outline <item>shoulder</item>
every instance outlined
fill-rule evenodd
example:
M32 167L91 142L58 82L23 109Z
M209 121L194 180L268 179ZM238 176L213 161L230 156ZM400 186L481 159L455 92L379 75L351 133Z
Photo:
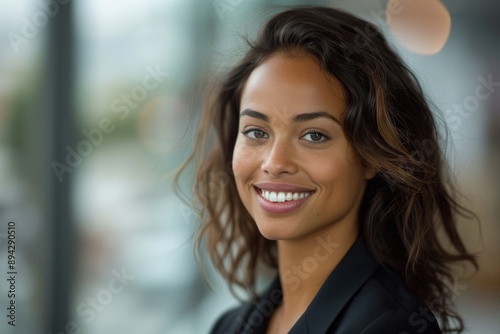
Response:
M258 299L245 302L238 306L231 308L220 316L212 327L210 334L230 334L234 333L247 334L253 334L264 333L270 317L274 311L276 306L281 303L282 293L278 275L271 283L266 291L260 294Z
M212 334L219 334L238 333L242 332L248 324L247 318L249 313L254 309L253 304L249 302L240 305L232 308L225 312L217 319L215 323L212 327L209 333Z
M391 310L386 312L371 322L360 334L376 334L381 333L392 334L390 333L399 334L440 334L442 333L436 321L432 315L419 314L419 310L402 308L397 310Z
M438 323L430 309L416 296L410 290L398 275L384 266L380 265L371 277L355 295L344 310L344 314L335 326L335 332L340 329L352 330L359 333L368 334L384 333L407 334L413 333L434 334L441 333Z

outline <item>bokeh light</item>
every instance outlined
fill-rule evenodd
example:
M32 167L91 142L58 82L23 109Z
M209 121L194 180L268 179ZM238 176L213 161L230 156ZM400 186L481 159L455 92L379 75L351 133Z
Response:
M438 53L444 46L449 36L451 29L451 17L446 7L438 0L420 0L416 1L410 0L389 0L386 9L386 19L390 30L394 37L410 50L418 54L429 55Z

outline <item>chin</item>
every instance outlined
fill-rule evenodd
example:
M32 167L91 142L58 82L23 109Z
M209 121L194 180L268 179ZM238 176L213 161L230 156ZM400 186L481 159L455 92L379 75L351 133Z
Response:
M276 226L279 224L273 224L273 226L268 226L271 224L257 224L257 226L262 236L267 239L276 241L279 240L286 240L293 239L297 237L291 230L290 232L290 228L286 228L282 226Z

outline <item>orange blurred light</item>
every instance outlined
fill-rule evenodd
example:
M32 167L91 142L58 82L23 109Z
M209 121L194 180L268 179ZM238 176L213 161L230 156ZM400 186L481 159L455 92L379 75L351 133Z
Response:
M386 9L386 20L391 32L395 38L403 44L410 50L416 53L426 55L430 55L438 53L444 46L448 38L451 28L451 17L446 7L438 0L389 0Z

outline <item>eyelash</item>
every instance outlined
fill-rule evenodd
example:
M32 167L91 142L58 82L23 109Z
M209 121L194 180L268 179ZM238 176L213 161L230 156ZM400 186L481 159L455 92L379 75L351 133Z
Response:
M322 140L318 141L307 141L314 144L319 144L327 141L330 139L323 131L317 130L308 130L304 136L310 134L318 134L322 136L323 138Z
M308 143L317 144L319 144L325 142L330 139L323 131L317 130L309 130L301 137L303 137L309 134L318 134L325 138L319 141L313 141L307 140ZM256 131L261 132L267 135L265 132L260 129L256 128L249 128L242 131L240 132L244 135L249 139L254 141L258 141L262 139L267 139L265 138L252 138L247 135L251 132Z
M263 139L265 138L252 138L248 136L249 133L253 131L256 131L261 132L265 134L265 132L257 128L247 128L240 132L244 135L249 139L255 141L257 141Z

